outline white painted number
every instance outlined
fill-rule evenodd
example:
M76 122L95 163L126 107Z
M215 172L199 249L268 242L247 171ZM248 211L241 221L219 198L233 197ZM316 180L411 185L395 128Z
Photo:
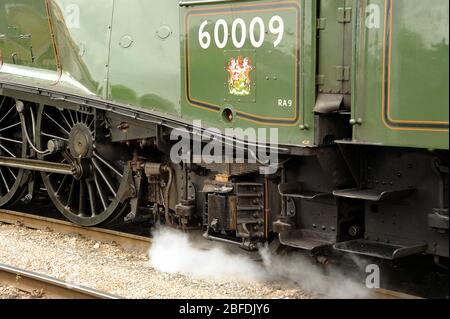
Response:
M278 36L274 43L274 47L277 47L280 43L284 35L284 23L283 19L279 16L273 16L270 21L269 24L269 31L273 34L278 35ZM276 23L277 25L274 24Z
M204 30L208 23L209 22L205 21L201 24L199 31L199 42L202 48L205 49L209 48L209 47L211 43L211 37L209 33L204 31Z
M239 49L243 47L245 43L247 34L245 21L243 19L239 18L233 22L232 27L232 37L233 45L237 48ZM238 26L240 26L241 32L241 36L240 41L236 40L238 39L237 32Z
M216 22L214 30L214 35L216 46L221 49L222 49L227 45L228 39L228 26L225 20L221 19L220 19ZM224 29L223 30L223 34L222 41L221 41L219 33L220 28Z
M278 99L278 107L282 107L286 108L289 107L289 108L293 106L293 101L289 99Z
M259 17L256 17L251 21L250 26L250 31L249 29L250 35L250 39L252 46L256 48L260 48L262 45L265 39L265 28L263 20ZM256 33L255 31L256 25L259 25L258 30L259 28L259 39L257 40L255 39Z
M234 20L231 26L231 39L235 48L239 49L243 47L249 37L251 44L254 48L260 48L266 40L266 25L261 17L256 17L251 20L247 35L247 26L244 20L240 18ZM214 28L214 43L220 50L227 46L230 35L229 31L229 27L227 23L223 18L216 21ZM280 16L276 15L269 20L268 29L270 33L276 37L273 43L274 48L275 47L279 46L284 37L284 21ZM205 29L208 25L208 21L203 21L200 26L198 35L200 47L207 50L212 43L211 34Z

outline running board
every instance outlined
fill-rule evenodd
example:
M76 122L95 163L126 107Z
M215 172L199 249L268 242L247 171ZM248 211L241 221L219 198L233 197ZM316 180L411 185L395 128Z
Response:
M279 239L281 244L291 247L310 251L313 256L320 250L328 247L332 247L335 241L327 234L311 230L305 229L298 229L294 230L283 231L279 235Z
M333 192L333 196L339 197L364 200L369 201L378 202L386 200L403 198L412 194L416 190L413 188L409 189L391 190L383 190L383 191L372 189L355 189L337 190Z
M50 173L54 173L59 174L77 176L78 172L77 168L73 167L72 165L59 163L55 163L37 160L17 158L5 157L0 156L0 166L28 170Z
M296 182L291 183L279 184L279 192L282 197L300 198L303 199L310 200L314 200L323 197L331 196L332 194L330 193L318 192L307 190L305 190L302 183Z
M406 257L420 254L426 252L427 244L421 243L405 246L384 243L364 240L360 239L361 240L355 240L344 242L338 243L334 245L334 249L347 253L351 253L368 256L379 258L387 260L393 260Z

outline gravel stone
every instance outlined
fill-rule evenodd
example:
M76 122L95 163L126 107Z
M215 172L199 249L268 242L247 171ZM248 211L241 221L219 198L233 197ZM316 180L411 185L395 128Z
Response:
M313 297L297 289L288 288L276 283L257 283L253 284L236 282L231 280L221 281L193 279L186 275L162 273L151 266L148 255L126 252L116 245L112 245L89 240L75 235L66 235L54 232L29 229L21 226L2 224L0 228L0 263L9 265L57 278L63 280L120 296L124 298L143 299L176 299L180 298L197 299L237 298L242 299L305 299ZM0 298L33 298L33 296L0 284Z

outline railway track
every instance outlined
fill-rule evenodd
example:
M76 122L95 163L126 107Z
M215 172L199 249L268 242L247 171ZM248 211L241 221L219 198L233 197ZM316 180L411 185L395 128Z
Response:
M151 243L151 239L146 237L100 228L85 228L62 220L34 215L32 214L2 209L0 209L0 222L14 225L18 225L32 229L37 229L45 231L52 231L70 235L76 234L88 239L105 243L115 243L120 246L125 250L140 253L146 253L150 249ZM91 297L101 297L103 293L97 293L89 289L61 282L56 279L45 276L27 272L22 270L0 264L0 282L16 287L21 290L26 291L40 289L36 287L42 287L45 291L49 291L50 297L61 298L84 298L88 297L85 292L88 294L92 292ZM396 291L384 289L376 289L370 294L369 298L378 299L423 299L420 297ZM115 297L111 295L103 294L106 297ZM60 291L65 288L70 291Z
M120 297L82 286L66 282L58 279L28 271L14 267L0 264L0 283L7 285L28 293L32 295L36 295L52 299L120 299Z
M25 227L33 229L37 229L46 231L50 230L64 234L77 234L86 238L104 243L114 243L129 251L141 253L147 253L151 245L151 239L146 237L100 228L87 228L75 225L69 222L35 215L8 210L0 209L0 222L8 224L18 224Z
M370 296L371 299L400 299L415 300L424 299L424 298L417 296L400 292L386 289L376 289Z

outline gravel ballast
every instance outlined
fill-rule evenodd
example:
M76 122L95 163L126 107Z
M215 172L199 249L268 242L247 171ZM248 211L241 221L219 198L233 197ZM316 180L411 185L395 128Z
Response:
M120 296L126 298L186 298L190 299L205 298L241 298L245 299L264 298L287 298L302 299L311 297L298 289L287 287L280 283L247 283L234 281L230 278L226 280L197 279L185 274L172 274L161 272L154 268L146 254L135 254L126 252L116 245L100 243L79 237L46 231L34 230L19 226L3 224L0 228L0 263L9 265L57 278L63 280ZM9 287L0 286L0 298L19 298L27 296Z
M8 286L0 284L0 299L31 299L35 298L35 297L28 293L19 290L13 287Z

